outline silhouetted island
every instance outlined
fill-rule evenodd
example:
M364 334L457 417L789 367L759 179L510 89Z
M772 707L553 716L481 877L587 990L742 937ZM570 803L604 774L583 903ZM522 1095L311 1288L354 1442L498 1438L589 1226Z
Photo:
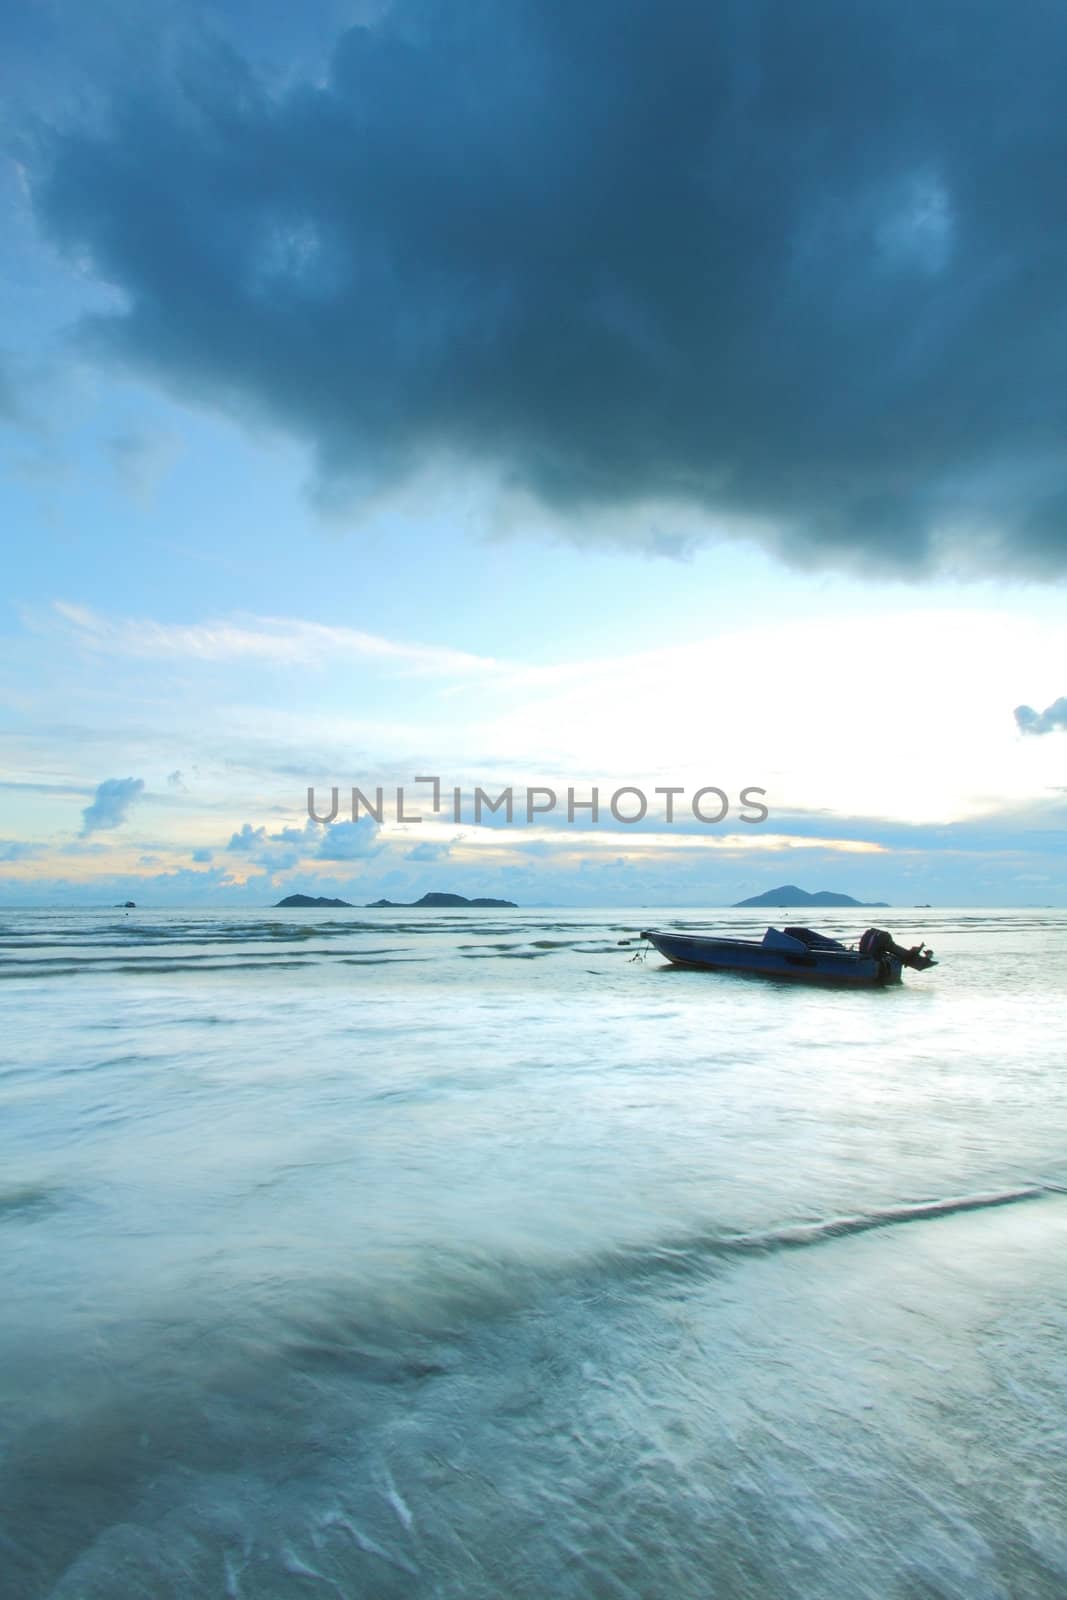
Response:
M736 903L736 908L774 907L846 907L887 908L887 902L861 902L848 895L829 891L808 892L794 885L785 885Z
M516 903L505 899L485 898L469 899L460 895L445 893L427 893L415 902L403 903L382 899L368 904L370 909L387 908L409 909L416 908L461 908L465 907L484 908L517 908Z
M276 908L351 908L352 904L341 899L322 897L314 897L301 894L293 894L276 903Z

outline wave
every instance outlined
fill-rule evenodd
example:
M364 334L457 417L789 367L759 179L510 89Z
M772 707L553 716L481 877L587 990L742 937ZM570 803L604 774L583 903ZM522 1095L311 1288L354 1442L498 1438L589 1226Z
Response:
M776 1251L803 1248L870 1231L920 1221L939 1219L970 1211L995 1208L1042 1198L1053 1193L1065 1192L1052 1183L1041 1183L1010 1189L897 1205L849 1216L836 1217L764 1231L724 1237L709 1243L710 1250L723 1255L765 1254Z
M286 1364L299 1369L324 1365L346 1367L369 1383L423 1381L449 1369L449 1361L441 1359L439 1340L450 1344L477 1326L502 1321L537 1307L546 1300L628 1290L642 1282L665 1277L699 1280L729 1267L779 1253L841 1242L864 1233L1001 1208L1067 1194L1067 1186L1048 1181L1013 1188L913 1202L741 1234L694 1228L667 1238L552 1259L477 1250L436 1250L407 1265L403 1280L376 1285L323 1286L318 1292L306 1286L301 1306L285 1313L290 1330L284 1341Z

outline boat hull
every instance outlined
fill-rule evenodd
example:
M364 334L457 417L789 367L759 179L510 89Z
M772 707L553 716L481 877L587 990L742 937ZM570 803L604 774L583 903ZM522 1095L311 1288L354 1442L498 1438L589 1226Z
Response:
M646 930L641 933L671 964L705 970L763 977L784 981L852 988L878 988L901 983L902 962L891 956L863 957L853 952L816 949L793 953L752 941L721 939Z

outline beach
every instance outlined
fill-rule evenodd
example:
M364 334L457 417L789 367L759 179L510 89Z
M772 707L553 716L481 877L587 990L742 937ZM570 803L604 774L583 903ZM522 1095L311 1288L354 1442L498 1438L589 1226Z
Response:
M4 1592L12 1600L150 1596L466 1596L1061 1597L1066 1590L1067 1346L1064 1029L1065 912L878 912L886 927L933 943L942 964L896 990L840 993L671 969L635 941L645 924L754 932L760 912L6 912L3 917L1 1413ZM819 927L848 935L859 913L833 912Z

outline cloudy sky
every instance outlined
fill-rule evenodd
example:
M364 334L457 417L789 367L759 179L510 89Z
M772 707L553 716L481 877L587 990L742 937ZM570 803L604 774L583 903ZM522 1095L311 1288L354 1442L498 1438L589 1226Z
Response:
M442 889L561 904L723 904L785 881L905 904L1064 904L1067 827L1067 206L1067 17L1053 4L756 0L456 0L237 0L202 7L187 0L26 0L9 11L0 77L0 511L5 576L0 596L0 899L7 903L265 904L295 889L362 900ZM516 820L471 812L473 787L515 790ZM703 786L722 789L730 808L717 824L695 818L688 798ZM607 806L623 785L649 794L648 815L623 823ZM383 820L350 817L351 787L384 792ZM342 809L331 825L308 821L308 785L324 813L337 785ZM558 809L524 817L530 786L554 788ZM421 774L462 795L435 813ZM742 815L742 789L764 790L765 821ZM565 810L598 787L601 817ZM671 822L654 789L682 790Z

